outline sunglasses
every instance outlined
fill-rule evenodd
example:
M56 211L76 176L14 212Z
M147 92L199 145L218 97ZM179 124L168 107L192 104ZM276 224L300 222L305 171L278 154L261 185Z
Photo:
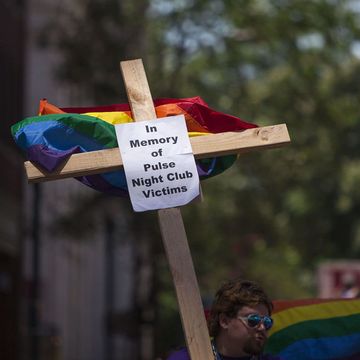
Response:
M267 331L268 330L273 326L273 319L269 316L261 316L257 314L250 314L246 316L238 316L237 318L240 320L244 321L246 325L247 325L251 328L255 328L259 326L262 323Z

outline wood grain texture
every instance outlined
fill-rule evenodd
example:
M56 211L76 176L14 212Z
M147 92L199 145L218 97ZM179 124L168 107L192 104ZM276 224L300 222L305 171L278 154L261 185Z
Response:
M144 67L141 58L136 60L124 61L120 62L120 67L124 81L129 102L134 120L139 121L151 120L156 119L156 113L153 102Z
M180 211L177 209L167 209L166 211L160 210L158 214L161 230L163 243L165 248L170 269L173 276L173 281L176 291L183 328L188 349L192 360L209 360L213 358L210 340L200 294L190 252L184 227ZM139 121L156 119L156 115L154 106L143 65L141 60L121 62L120 65L133 115L134 121Z
M159 222L165 250L170 266L170 270L173 278L179 306L181 310L180 315L183 327L186 332L186 340L190 355L192 360L209 360L214 358L212 351L201 299L197 285L197 281L186 236L185 230L180 210L181 209L175 208L163 209L158 211Z
M249 129L242 132L230 132L194 137L190 139L193 152L196 159L205 158L215 156L234 154L239 154L258 149L266 149L278 147L288 144L290 141L289 133L285 124L276 125ZM46 172L34 164L28 161L24 163L28 181L32 183L94 174L102 173L121 169L123 164L121 158L118 148L96 151L72 155L61 168L52 173Z

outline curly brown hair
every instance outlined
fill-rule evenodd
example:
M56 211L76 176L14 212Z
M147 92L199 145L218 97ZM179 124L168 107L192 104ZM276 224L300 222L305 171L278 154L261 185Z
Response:
M235 317L240 309L245 306L255 306L259 304L262 304L266 306L271 316L273 305L271 301L262 288L257 283L247 280L239 279L235 279L224 283L215 295L215 298L212 305L208 321L210 336L215 337L218 335L220 329L219 320L219 315L223 313L230 317Z

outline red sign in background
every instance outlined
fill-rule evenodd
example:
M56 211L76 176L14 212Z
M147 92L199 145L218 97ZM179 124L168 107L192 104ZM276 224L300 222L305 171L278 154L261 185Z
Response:
M321 264L318 268L318 296L321 298L326 298L341 297L348 298L360 296L360 261L328 261Z

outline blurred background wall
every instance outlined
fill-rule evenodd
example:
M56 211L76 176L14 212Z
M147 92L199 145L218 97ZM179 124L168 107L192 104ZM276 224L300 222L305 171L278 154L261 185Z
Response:
M1 96L0 105L1 118L0 127L1 138L0 145L0 157L2 166L6 169L6 176L1 176L0 183L0 197L1 201L0 214L0 299L1 325L0 329L1 347L1 355L8 359L16 359L19 352L18 346L20 337L19 331L20 307L21 263L23 227L22 222L23 216L22 206L23 202L21 157L12 145L12 141L9 130L12 119L23 116L24 84L24 49L25 15L24 2L20 1L13 2L1 2L0 7L1 30L0 35Z

